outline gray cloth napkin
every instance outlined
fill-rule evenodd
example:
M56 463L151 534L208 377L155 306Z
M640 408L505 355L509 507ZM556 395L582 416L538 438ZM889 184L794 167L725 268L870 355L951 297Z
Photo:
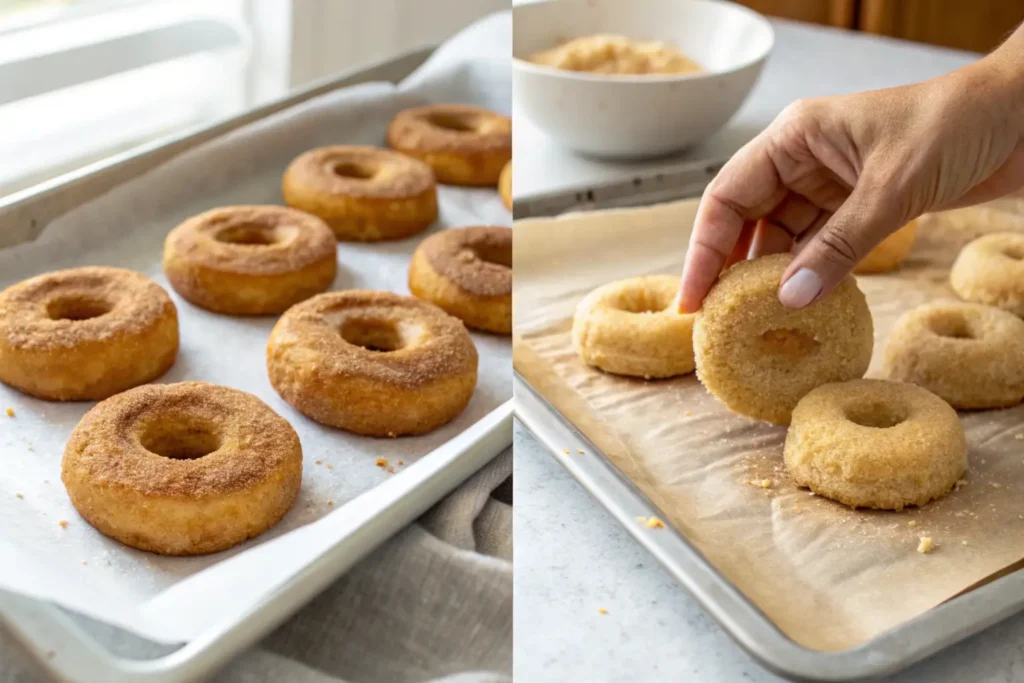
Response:
M511 499L512 449L506 450L449 496L350 571L255 648L240 655L213 678L226 683L366 683L370 682L501 683L512 681L512 514ZM88 631L111 651L126 657L154 657L167 650L118 630L89 622ZM38 683L45 680L4 635L0 635L0 680L4 683Z

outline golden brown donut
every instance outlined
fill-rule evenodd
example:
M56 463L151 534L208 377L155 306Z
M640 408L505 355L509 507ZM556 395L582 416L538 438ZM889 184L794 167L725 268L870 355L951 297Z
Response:
M72 503L87 522L104 534L134 548L169 555L193 555L221 551L260 534L275 525L291 507L301 486L302 449L293 427L252 394L196 381L176 384L142 386L117 395L94 406L77 425L65 448L61 476Z
M512 161L510 160L502 170L499 179L499 193L505 206L511 211L513 209L512 186Z
M791 260L790 254L778 254L740 262L725 271L707 296L695 322L694 344L697 375L706 388L734 412L778 424L788 424L792 410L803 396L819 385L862 377L868 368L873 347L873 323L865 298L852 276L848 276L828 295L799 310L786 308L779 302L777 293L782 275Z
M107 267L83 267L43 274L18 283L0 293L0 381L36 398L61 401L98 400L160 377L174 364L179 344L177 311L166 291L144 275L126 269Z
M679 277L666 275L655 275L612 282L593 291L578 304L573 321L572 340L574 348L585 363L610 373L647 378L664 378L688 373L694 371L693 334L694 315L679 314L672 304L679 287Z
M1016 405L1024 399L1024 321L1010 313L994 307L960 302L935 302L926 304L903 314L893 327L885 349L883 371L889 379L917 384L936 394L956 409L988 409Z
M319 217L327 222L339 240L356 241L376 241L400 239L424 231L438 215L435 178L429 167L413 158L387 150L364 146L333 146L311 150L294 159L285 172L282 183L282 193L286 204Z
M267 366L271 384L285 400L303 414L319 422L363 435L392 437L427 433L454 419L467 406L476 385L478 353L462 322L430 304L388 292L352 290L320 294L287 310L273 329L267 347Z
M388 143L393 149L423 161L431 167L440 183L454 185L496 187L502 170L511 157L511 121L508 117L474 106L455 104L426 106L402 111L393 120L388 129Z
M918 224L916 218L890 235L878 245L863 259L854 267L854 274L873 274L889 272L898 268L915 243Z
M469 327L499 334L510 334L512 325L512 229L505 227L469 227L438 232L424 240L414 253L409 267L408 286L413 295L434 304L463 321Z
M978 238L963 248L952 266L950 277L951 284L957 295L966 300L998 307L1008 311L1019 317L1024 317L1024 233L994 233Z
M231 206L211 210L188 219L169 233L165 241L163 266L170 285L185 299L198 306L215 312L233 315L264 315L282 312L295 303L327 289L334 280L337 268L336 241L329 227L316 216L279 206Z
M821 386L808 393L794 409L784 448L784 463L796 483L808 487L814 492L853 507L899 510L908 505L921 506L948 493L962 476L967 466L967 448L963 429L954 410L937 396L916 385L879 380L861 379Z

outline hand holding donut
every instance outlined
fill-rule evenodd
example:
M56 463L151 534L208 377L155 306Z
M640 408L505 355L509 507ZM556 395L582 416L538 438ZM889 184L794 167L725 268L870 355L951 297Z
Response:
M796 249L797 254L782 277L778 300L788 308L802 308L833 289L873 247L910 220L924 212L961 207L995 199L1024 185L1024 120L1018 115L1024 105L1024 30L1022 26L999 49L974 64L926 82L896 88L795 102L729 161L708 188L700 204L681 281L678 301L681 312L696 312L722 269L741 259Z

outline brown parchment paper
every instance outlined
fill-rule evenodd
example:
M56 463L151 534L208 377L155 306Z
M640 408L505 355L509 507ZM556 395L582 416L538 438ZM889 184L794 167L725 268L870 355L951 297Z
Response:
M595 212L517 222L514 246L514 367L576 426L659 507L667 519L794 641L819 651L851 648L927 610L998 573L1024 557L1024 407L960 414L969 441L969 469L963 485L940 501L900 512L854 511L792 485L781 461L786 428L761 423L733 414L704 390L693 374L672 380L644 381L612 376L583 366L571 348L570 331L574 306L588 291L606 282L636 275L679 272L696 209L695 200L644 208ZM917 244L898 273L857 278L874 315L875 353L868 376L878 376L884 342L894 321L903 312L929 300L955 297L948 284L948 269L961 246L982 233L1004 230L1024 231L1024 201L1011 199L985 206L922 217ZM927 556L916 551L921 536L930 536L939 547ZM770 478L771 488L749 484Z

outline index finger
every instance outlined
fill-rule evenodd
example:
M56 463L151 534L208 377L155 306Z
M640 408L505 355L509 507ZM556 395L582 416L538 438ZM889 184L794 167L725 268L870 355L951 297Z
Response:
M741 233L745 222L766 215L787 194L767 149L766 133L761 133L738 152L726 163L708 188L700 201L684 265L678 298L680 312L691 313L698 310L708 292L720 274Z

